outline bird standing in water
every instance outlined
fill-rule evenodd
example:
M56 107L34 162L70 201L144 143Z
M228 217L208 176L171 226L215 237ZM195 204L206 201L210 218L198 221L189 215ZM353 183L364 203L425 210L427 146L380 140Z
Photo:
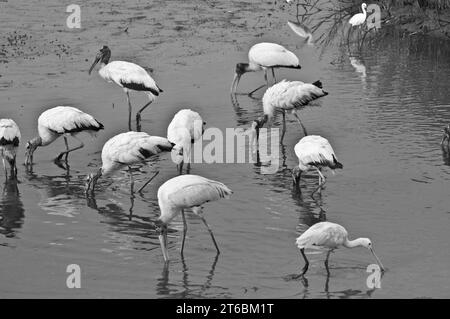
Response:
M5 160L10 164L11 177L17 177L17 173L16 158L17 150L21 139L21 135L20 130L16 123L10 119L0 119L0 155L2 159L5 174L5 178L9 177L8 176Z

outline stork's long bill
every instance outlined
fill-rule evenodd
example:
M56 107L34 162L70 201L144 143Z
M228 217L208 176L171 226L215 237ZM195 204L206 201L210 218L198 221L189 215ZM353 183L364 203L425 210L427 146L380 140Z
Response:
M375 258L382 271L386 270L385 269L382 263L381 262L381 261L377 256L374 251L372 247L369 248L369 249Z
M167 245L167 225L165 224L161 224L160 228L160 232L159 239L165 262L168 262L169 260L169 255Z
M230 92L232 92L230 93L236 92L237 87L239 83L241 76L241 74L235 73L232 83Z

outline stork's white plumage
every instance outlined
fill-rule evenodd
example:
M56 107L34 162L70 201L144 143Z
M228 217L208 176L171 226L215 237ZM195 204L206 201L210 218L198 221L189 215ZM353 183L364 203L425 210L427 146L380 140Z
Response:
M180 175L182 172L183 163L187 161L187 168L188 174L190 169L191 153L192 144L201 138L205 123L199 113L196 112L189 109L182 109L176 113L168 127L167 132L167 138L170 142L175 144L172 157L179 166Z
M271 68L274 81L276 82L274 70L276 68L290 68L299 69L301 68L298 57L292 52L278 44L272 43L258 43L251 47L248 54L249 63L238 63L236 66L235 75L231 87L231 94L236 91L240 78L243 73L264 70L265 80L268 88L269 84L267 77L267 70ZM263 85L249 93L250 95L265 85Z
M94 136L95 136L98 131L104 128L104 126L89 114L86 113L74 107L66 106L57 106L43 112L38 119L38 131L39 135L27 142L26 149L27 147L25 166L33 163L33 154L37 147L42 146L46 146L50 144L60 136L63 134L66 146L66 151L60 153L56 160L60 161L63 155L66 155L65 160L67 161L68 154L73 151L84 147L83 142L76 136L81 132L86 132ZM74 148L69 149L67 137L71 136L80 142L80 145Z
M367 4L365 3L364 2L361 6L363 12L353 15L349 21L349 25L350 24L353 26L351 27L363 25L362 24L365 22L367 16L366 7L367 9Z
M119 134L109 139L103 146L101 155L102 161L102 167L98 170L96 174L89 174L87 179L86 188L86 193L94 193L95 186L98 180L101 176L105 177L125 167L129 167L129 172L131 184L131 192L133 193L134 182L130 166L136 164L143 163L153 156L165 151L170 151L174 145L165 138L157 136L151 136L144 132L137 132L132 131Z
M286 124L285 117L287 111L293 114L302 127L306 137L307 133L306 130L301 121L297 113L297 111L307 105L312 101L329 94L322 89L322 84L319 80L311 84L298 81L288 81L284 80L267 89L262 99L264 112L264 115L256 121L256 125L254 125L257 131L257 135L259 135L259 130L267 121L272 120L277 112L281 113L283 117L283 124L282 135L280 140L282 143L286 129Z
M16 123L11 119L0 119L0 155L2 158L3 165L5 173L5 177L7 177L7 171L6 167L5 160L9 163L11 171L11 177L17 177L16 156L18 147L21 139L21 135L20 130Z
M129 108L129 128L131 131L131 114L132 108L129 95L129 90L144 92L149 98L149 102L142 107L136 114L136 119L138 130L140 132L140 124L141 112L150 105L163 90L159 88L155 81L147 72L144 68L136 64L124 61L115 61L109 62L111 51L107 46L104 46L97 55L89 71L89 75L97 63L101 60L101 66L99 70L99 75L108 82L113 82L119 86L122 87L127 96L127 100Z
M184 211L186 209L192 208L193 212L200 217L208 229L215 246L218 254L220 252L213 234L209 226L202 215L203 211L201 206L206 203L211 201L215 201L222 198L229 198L232 192L229 188L222 183L199 176L195 175L180 175L165 182L158 190L158 201L161 212L159 219L159 223L161 223L161 232L159 238L165 261L169 260L167 245L167 226L177 215L181 213L183 220L184 227L181 254L183 254L187 226Z
M320 136L312 135L303 137L295 146L294 150L299 162L298 166L293 169L292 175L294 184L295 184L299 190L300 184L301 173L313 169L317 171L319 175L319 185L312 194L313 195L318 189L320 193L323 186L326 182L326 177L321 173L321 169L327 167L333 170L336 169L342 169L343 165L339 162L335 153L328 140Z
M371 240L367 238L360 238L353 240L348 240L348 234L345 228L339 224L328 222L319 222L309 228L300 236L296 239L296 243L305 261L305 265L300 276L304 275L308 269L309 264L304 251L306 249L328 249L328 251L325 263L326 267L328 267L328 259L331 251L342 246L348 248L352 248L360 246L364 247L370 250L380 266L381 270L385 270L381 262L374 252Z

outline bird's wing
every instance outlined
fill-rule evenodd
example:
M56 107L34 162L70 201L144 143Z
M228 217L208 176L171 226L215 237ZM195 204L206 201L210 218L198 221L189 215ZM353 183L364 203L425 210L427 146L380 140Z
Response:
M288 104L292 105L296 108L298 108L306 105L310 102L324 96L328 94L321 88L313 84L308 83L305 83L293 86L292 86L287 89L284 95L285 100Z
M297 238L296 243L299 248L319 248L323 246L330 248L335 247L343 243L343 242L347 236L346 230L341 226L337 224L326 222L322 222L315 224L305 231L301 236Z
M44 127L58 134L69 133L73 133L88 130L97 131L104 128L102 124L89 114L83 112L77 108L66 106L59 106L46 111L42 113L38 120L39 126Z
M19 128L15 122L13 120L9 119L1 119L0 122L0 146L8 144L13 144L11 145L18 146L21 138L21 134Z
M334 166L335 155L333 150L331 146L327 140L319 136L311 136L313 135L302 138L296 145L294 149L297 156L304 164L312 164L326 166Z
M203 133L203 121L201 117L197 112L187 109L183 109L178 112L174 117L168 127L167 132L167 136L170 141L174 143L183 143L188 140L192 142L200 138ZM188 133L190 135L187 137Z
M116 83L126 88L137 91L150 91L153 95L158 96L161 90L153 79L143 68L136 64L128 62L122 61L113 61L105 66L107 72L110 78Z
M172 193L168 195L168 200L177 206L192 207L200 206L207 202L213 201L217 200L221 198L228 198L233 193L229 188L222 183L206 179L205 179L181 186L177 191Z
M279 45L271 43L263 43L254 46L249 52L249 62L257 64L267 67L272 67L281 66L288 67L290 66L295 67L299 66L299 61L296 55L290 51L283 47Z

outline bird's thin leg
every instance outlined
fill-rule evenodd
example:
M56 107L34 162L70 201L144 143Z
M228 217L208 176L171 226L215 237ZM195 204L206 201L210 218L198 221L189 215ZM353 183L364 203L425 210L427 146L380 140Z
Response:
M267 69L264 69L264 77L266 82L267 88L269 88L269 84L268 80Z
M183 257L184 248L185 244L185 240L187 232L187 224L184 210L182 210L181 213L183 221L183 234L181 250L181 254Z
M189 174L190 174L191 165L190 162L188 162L186 168L186 173Z
M212 231L208 224L207 223L204 217L202 216L200 216L200 217L207 228L210 234L214 244L217 251L217 254L220 254L220 250L219 249L216 241Z
M283 141L286 130L286 113L283 109L282 113L283 121L282 132L280 140L280 145Z
M10 163L11 167L11 174L12 176L17 178L17 172L16 159L16 155L14 155L14 156Z
M267 85L264 84L258 87L252 91L248 93L248 97L249 96L251 97L253 94L254 93Z
M274 83L278 82L277 81L275 75L275 73L274 68L271 68L272 72L273 80L274 78Z
M332 249L328 250L326 258L324 263L327 273L328 277L330 275L329 268L329 258L330 254L332 251Z
M319 190L319 194L321 194L321 190L323 186L326 182L326 179L318 167L315 167L319 175L319 186L312 192L311 196L316 192Z
M305 137L306 136L308 135L306 129L302 123L296 111L294 109L293 113L296 118L302 127Z
M6 180L8 176L7 172L6 163L5 165L5 160L6 159L2 158L3 167L4 167L5 176Z
M64 136L64 139L66 147L66 151L69 151L69 147L67 138L68 137ZM65 158L66 163L68 159L68 153L66 153Z
M300 249L300 251L302 256L303 256L305 263L305 264L302 270L301 276L304 276L307 271L309 266L309 262L304 252L304 248Z
M150 102L149 102L142 107L136 114L136 121L137 131L140 132L141 130L140 119L141 121L141 112L147 108L152 102L151 100Z
M128 166L128 171L130 179L130 193L133 198L134 190L134 180L131 168L132 167Z
M179 175L182 175L184 161L182 160L178 166L179 168Z
M132 106L130 100L130 98L128 90L126 92L128 105L129 115L128 123L129 131L133 130L132 129L131 124Z
M68 149L67 151L60 153L58 157L57 156L57 161L60 161L62 157L62 156L66 155L71 152L82 148L84 147L84 143L75 136L71 136L75 139L80 142L80 145L71 149ZM67 160L67 155L66 157L66 162Z

